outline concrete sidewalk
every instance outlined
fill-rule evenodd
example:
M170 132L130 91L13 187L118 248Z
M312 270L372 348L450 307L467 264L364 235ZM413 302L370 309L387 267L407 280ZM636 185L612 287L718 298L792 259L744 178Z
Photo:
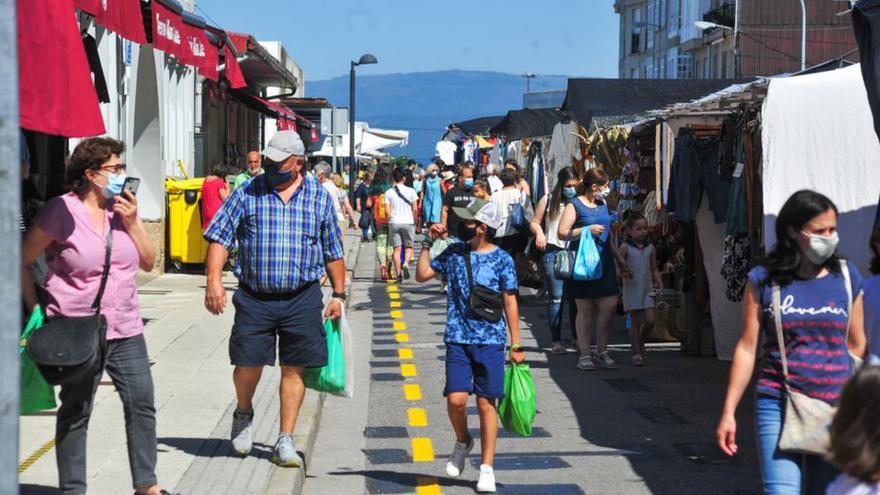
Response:
M206 493L267 494L297 493L304 478L302 469L279 469L271 463L272 449L277 435L279 416L277 393L280 376L278 367L266 369L255 398L255 449L248 458L242 459L233 454L228 439L235 399L228 354L228 339L234 316L231 301L223 315L213 316L204 309L204 275L167 274L148 282L139 289L152 374L155 385L155 404L157 409L158 461L157 475L161 484L171 491L189 495ZM122 407L106 374L98 390L90 425L87 450L89 493L118 494L132 493ZM20 486L22 494L56 493L57 478L54 448L55 411L20 417ZM323 396L310 391L306 397L296 429L297 446L308 456L315 438ZM346 252L352 264L360 243L360 235L348 232L345 239ZM230 299L236 284L234 277L227 273L224 280Z

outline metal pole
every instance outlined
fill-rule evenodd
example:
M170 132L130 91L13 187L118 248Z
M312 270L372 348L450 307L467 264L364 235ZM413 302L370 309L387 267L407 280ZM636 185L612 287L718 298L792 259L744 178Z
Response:
M807 15L805 3L805 0L800 0L801 7L802 11L802 24L801 47L801 71L805 70L806 66L806 46L807 24Z
M19 226L20 214L20 141L18 97L18 81L16 0L0 0L0 43L7 48L0 53L0 87L4 88L0 93L0 178L0 197L5 198L0 204L0 249L4 254L0 259L0 272L5 274L0 283L0 301L6 309L4 318L0 319L0 443L3 447L0 451L0 493L7 494L18 493L18 472L20 375L18 349L18 340L21 330L21 283L20 279L21 261L20 249L21 241Z
M739 26L740 4L740 0L735 0L735 14L733 35L734 37L734 78L740 78L740 63L739 40Z
M332 143L332 166L334 171L341 174L341 166L337 169L337 146L335 130L335 115L336 111L335 107L331 109L331 131L330 135Z
M355 199L354 195L355 187L354 188L357 172L357 165L355 151L355 68L356 64L352 60L350 68L350 108L349 145L350 146L349 155L350 160L349 163L349 194L351 203L355 205Z

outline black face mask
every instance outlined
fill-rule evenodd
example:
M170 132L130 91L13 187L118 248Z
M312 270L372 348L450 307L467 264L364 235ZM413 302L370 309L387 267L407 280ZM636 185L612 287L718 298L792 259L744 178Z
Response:
M274 188L291 180L292 176L292 171L281 172L278 166L268 166L264 168L267 182L270 187Z
M476 236L476 226L472 227L469 227L463 222L459 224L457 230L457 237L463 241L468 242Z

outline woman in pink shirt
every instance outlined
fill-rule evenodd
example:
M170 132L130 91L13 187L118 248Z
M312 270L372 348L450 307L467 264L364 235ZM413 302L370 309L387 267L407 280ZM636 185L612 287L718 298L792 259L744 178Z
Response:
M168 494L157 483L155 471L157 455L156 427L153 384L143 332L144 328L137 296L136 277L139 268L148 271L152 270L156 254L137 212L137 199L129 192L122 193L126 166L119 160L125 146L122 142L107 138L93 138L82 141L73 152L67 167L67 179L71 192L51 200L38 214L24 239L22 267L28 267L40 254L45 253L49 271L47 279L38 296L29 269L22 270L24 300L30 312L41 303L48 318L87 316L93 314L92 303L99 289L108 235L112 233L110 271L100 308L107 321L106 369L121 397L124 407L128 452L135 494ZM101 372L80 382L62 386L60 393L61 405L57 413L56 446L60 491L66 494L86 493L86 432Z

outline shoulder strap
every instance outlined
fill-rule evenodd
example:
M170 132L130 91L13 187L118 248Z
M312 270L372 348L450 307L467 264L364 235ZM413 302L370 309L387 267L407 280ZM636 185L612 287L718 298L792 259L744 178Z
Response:
M847 320L845 341L848 340L848 335L851 319L851 315L853 300L851 277L847 261L842 259L840 261L841 271L844 279L846 294L847 292Z
M466 249L464 253L467 274L468 280L468 285L471 290L473 290L473 279L471 261L471 249Z
M96 310L96 314L100 313L101 302L106 286L107 280L109 276L112 247L112 221L108 228L106 242L105 259L101 279L97 296L92 305L92 308Z
M397 185L396 184L393 188L393 189L398 197L406 203L407 205L411 206L412 202L405 197L399 190Z
M782 363L785 387L789 388L789 377L782 322L781 311L781 290L777 282L772 284L772 301L774 316L774 320L778 343L780 350L780 355Z

